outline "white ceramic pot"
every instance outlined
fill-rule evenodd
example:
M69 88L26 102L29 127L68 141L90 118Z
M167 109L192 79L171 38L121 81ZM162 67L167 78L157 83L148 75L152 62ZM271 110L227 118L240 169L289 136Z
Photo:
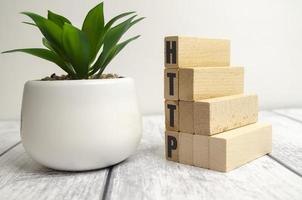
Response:
M53 169L73 171L89 170L106 167L117 163L129 157L135 150L141 138L141 118L137 103L134 81L130 78L119 78L119 79L85 80L45 81L29 81L25 84L23 96L21 120L21 133L22 143L26 151L34 160L43 165Z

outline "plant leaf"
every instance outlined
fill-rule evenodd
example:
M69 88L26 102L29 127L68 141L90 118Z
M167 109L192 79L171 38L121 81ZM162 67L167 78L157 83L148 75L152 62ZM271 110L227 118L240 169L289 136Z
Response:
M106 67L115 56L128 44L132 41L140 37L140 35L138 35L136 36L131 38L115 46L107 58L104 64L102 64Z
M48 19L50 20L62 28L65 22L66 23L71 24L71 23L68 19L63 16L57 14L49 10L48 11Z
M65 23L63 27L63 44L64 50L66 53L74 69L78 75L78 78L82 79L83 78L88 78L88 71L90 60L90 45L87 37L85 33L73 26L67 23Z
M24 14L28 16L34 21L36 25L40 30L52 48L54 52L55 52L59 55L67 62L69 62L65 53L63 50L62 39L62 28L55 23L39 15L32 13L28 12L24 12L21 14Z
M23 21L25 22L22 22L22 23L33 26L37 26L37 25L33 23L27 22Z
M63 56L62 58L62 54L59 54L54 48L50 42L49 41L48 42L46 38L42 38L42 41L43 45L51 51L57 54L57 56L61 57L61 58L65 63L66 67L75 74L75 71L70 63L66 62L66 60Z
M134 12L125 12L127 13L123 13L111 19L105 26L105 32L109 29L110 29L113 24L118 20L122 18L131 14L136 13Z
M100 63L100 65L93 69L92 70L90 73L90 75L92 75L98 71L99 70L100 70L98 74L101 75L103 71L104 71L106 67L117 54L128 44L132 41L140 37L140 35L138 35L136 36L131 38L115 46L107 57L105 61L104 59L103 63Z
M51 45L51 44L46 38L42 38L42 42L45 47L54 52L55 52L55 51Z
M131 26L132 26L142 20L146 18L144 17L140 17L142 18L139 18L131 22Z
M103 62L104 63L114 47L118 42L125 32L132 26L136 23L143 19L144 18L140 18L132 22L132 21L136 16L137 15L133 16L123 22L108 30L105 36L104 41L103 51L95 63L92 68L93 69L100 67L102 67Z
M68 68L65 64L63 60L56 54L53 52L47 49L39 48L30 48L26 49L18 49L2 52L3 53L21 52L30 54L41 58L47 60L56 64L60 67L66 72L71 75L74 75L74 73L70 70Z
M35 23L40 30L41 32L47 40L58 47L60 47L62 43L62 29L56 24L50 20L47 19L39 15L32 13L28 12L24 12L21 14L24 14L30 17Z
M104 42L103 51L100 57L101 57L101 62L103 63L110 52L110 50L114 47L125 32L130 28L131 22L136 16L135 16L130 17L130 18L114 27L108 30L104 39Z
M132 17L112 28L108 30L104 39L104 48L103 50L105 53L110 52L111 48L113 48L118 42L124 34L124 33L128 31L130 27L131 27L138 22L144 18L140 18L132 22L132 21L136 16L136 15Z
M82 30L83 31L85 32L88 37L90 43L91 49L91 53L90 58L91 62L94 60L100 48L101 48L102 42L104 35L104 17L103 6L103 2L102 2L89 11L83 23Z

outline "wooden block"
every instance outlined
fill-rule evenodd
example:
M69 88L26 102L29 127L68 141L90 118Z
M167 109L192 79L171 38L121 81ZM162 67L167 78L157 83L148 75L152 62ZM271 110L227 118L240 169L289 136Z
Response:
M230 66L230 41L221 39L209 39L194 37L173 36L165 37L165 66L168 68L176 68L199 67L207 67Z
M179 130L182 132L189 133L193 134L194 132L194 102L192 101L179 101Z
M166 159L169 160L173 161L178 162L179 158L179 132L170 131L166 131L165 134L165 139Z
M209 99L193 101L179 101L179 131L188 133L192 133L206 135L211 135L228 130L248 124L253 123L257 121L258 112L257 97L256 95L233 95L231 96L221 97Z
M242 95L236 95L217 98L208 99L195 102L194 107L194 130L195 134L212 135L243 126L257 122L258 118L258 100L257 95ZM203 114L204 110L209 115Z
M179 128L180 132L192 133L196 134L207 135L212 135L236 128L257 122L258 116L258 100L257 95L235 95L223 97L202 100L198 100L194 102L188 101L179 101Z
M228 131L209 137L209 169L225 172L229 171L255 159L271 152L272 150L272 129L271 125L263 123L256 123Z
M193 135L193 165L198 167L207 168L209 167L209 136L197 135Z
M178 100L179 97L178 92L178 70L176 69L165 69L164 74L164 96L166 100Z
M243 67L217 67L213 68L195 68L179 69L179 100L191 101L219 97L240 94L244 92L244 71Z
M179 162L183 164L193 165L193 134L183 133L180 132L179 135Z
M178 102L180 101L170 100L166 100L165 103L165 120L166 130L178 131L179 129L179 106Z

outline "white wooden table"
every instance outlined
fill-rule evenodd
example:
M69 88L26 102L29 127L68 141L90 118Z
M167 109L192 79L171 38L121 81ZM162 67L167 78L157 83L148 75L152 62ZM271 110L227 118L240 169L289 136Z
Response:
M93 171L75 173L54 171L41 166L28 157L20 143L19 130L19 123L15 121L0 121L0 200L20 199L25 200L62 200L77 199L81 200L108 199L170 199L174 200L181 199L236 199L240 200L251 199L265 199L302 200L302 109L283 109L285 110L264 111L260 113L260 120L269 122L273 124L273 153L258 159L246 165L228 173L222 173L166 161L164 155L164 116L150 116L144 117L143 124L144 129L142 141L136 153L124 162L110 168Z

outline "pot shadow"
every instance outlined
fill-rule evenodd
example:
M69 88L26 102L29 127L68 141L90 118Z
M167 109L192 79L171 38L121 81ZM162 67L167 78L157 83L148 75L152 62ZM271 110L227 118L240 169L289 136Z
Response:
M77 175L97 173L106 170L114 170L117 166L126 164L126 165L132 162L138 162L146 159L151 161L153 159L157 160L166 161L165 156L165 151L163 143L151 142L147 142L143 139L137 150L129 157L115 164L102 168L80 171L76 171L60 170L49 168L38 163L31 158L25 151L23 147L15 149L19 152L16 153L14 158L10 159L10 163L8 167L14 170L18 175L20 179L46 178L50 176L57 177L67 177Z
M90 174L102 172L102 171L107 169L111 167L108 167L90 170L80 171L76 171L58 170L50 168L47 167L40 164L35 161L23 151L18 157L18 158L13 160L13 162L10 162L9 166L8 166L12 171L13 169L14 173L18 174L18 180L38 179L45 178L49 178L49 176L54 177L71 177L77 175L88 175Z

